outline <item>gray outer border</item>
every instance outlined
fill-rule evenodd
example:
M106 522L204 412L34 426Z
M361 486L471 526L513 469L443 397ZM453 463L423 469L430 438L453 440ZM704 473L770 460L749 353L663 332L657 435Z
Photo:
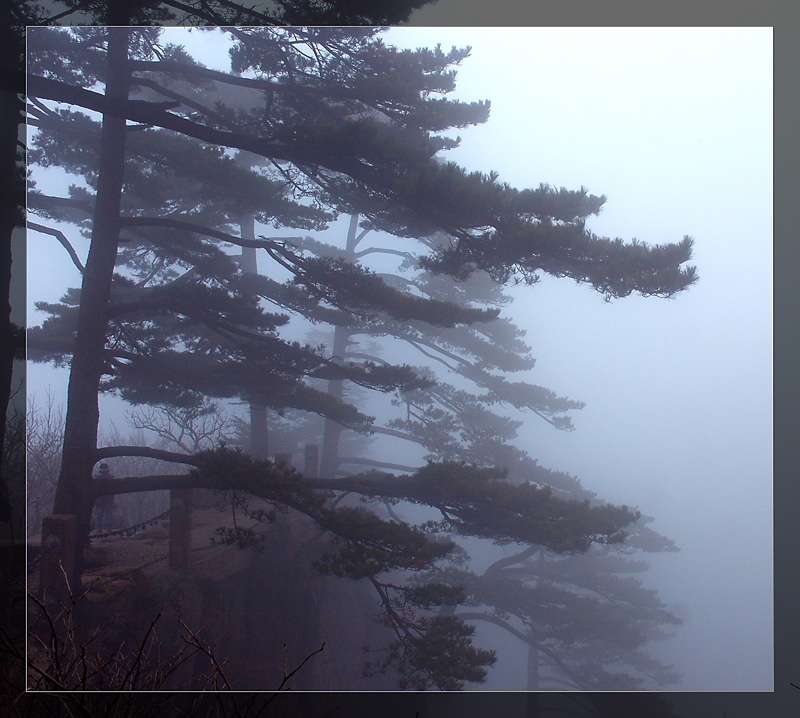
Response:
M479 5L469 5L461 0L442 0L428 11L426 24L436 26L752 26L774 27L775 87L774 142L780 149L775 158L774 229L774 367L775 525L775 691L771 693L681 693L665 695L683 718L717 717L738 718L797 715L800 704L800 691L790 684L800 684L800 632L798 628L800 593L798 582L798 526L800 522L800 492L798 448L800 391L796 369L800 364L800 334L795 314L800 298L794 268L800 266L800 244L794 240L800 159L797 138L800 62L800 10L785 0L674 0L664 4L639 0L563 0L557 3L533 3L529 0L497 0ZM519 694L464 694L438 695L436 715L485 716L490 714L520 716ZM413 718L416 711L433 718L432 705L408 694L394 694L381 701L381 694L349 694L317 694L319 707L340 707L342 716L373 715L377 698L387 709L392 702L406 704ZM285 701L276 701L278 711L290 709Z

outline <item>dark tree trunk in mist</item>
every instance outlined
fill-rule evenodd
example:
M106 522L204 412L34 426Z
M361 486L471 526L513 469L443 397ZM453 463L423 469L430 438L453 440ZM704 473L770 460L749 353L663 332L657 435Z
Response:
M103 118L99 174L90 248L83 277L74 351L70 373L62 463L54 504L54 513L75 515L77 519L76 573L72 578L78 588L81 566L81 550L89 529L91 513L95 497L92 488L92 471L96 456L99 415L98 397L100 380L104 370L104 353L107 325L107 310L118 247L121 201L125 156L126 119L106 113ZM106 94L117 100L127 100L130 77L127 61L130 30L126 27L108 28L108 50Z
M25 91L23 74L16 56L19 52L11 17L11 2L0 17L0 73L2 77L0 88L0 174L7 182L0 198L0 441L0 451L4 450L7 412L12 390L14 356L19 347L18 335L11 322L10 294L12 262L12 235L16 226L22 224L24 207L24 185L18 186L16 160L20 124L23 120L24 105L19 94ZM0 521L8 521L12 515L6 481L0 465Z
M251 401L249 406L250 422L250 453L254 458L267 459L269 455L268 416L266 405L258 402ZM258 271L257 251L255 247L242 247L240 262L241 269L244 274L257 275ZM255 218L251 215L243 215L239 221L241 239L250 241L255 240ZM236 157L238 163L249 169L253 167L254 158L246 153L239 152Z
M325 422L322 451L320 463L320 477L335 477L339 462L339 445L343 428L340 424L326 418ZM347 327L337 326L334 332L334 338L332 352L333 357L343 361L346 355L351 333ZM359 220L359 215L355 214L351 216L347 237L344 259L348 262L356 262L355 251L357 243L357 232ZM327 392L340 402L344 398L344 382L340 380L330 380L328 384Z
M532 640L528 644L527 679L527 691L540 691L540 659L538 650L532 636ZM538 550L538 562L541 569L544 565L544 550ZM536 583L537 587L542 582L542 578L537 578Z
M250 453L255 458L264 459L268 458L269 452L267 406L250 401ZM243 274L258 275L256 248L252 247L243 247L241 255L240 264ZM240 236L246 240L255 240L255 218L247 215L240 220Z

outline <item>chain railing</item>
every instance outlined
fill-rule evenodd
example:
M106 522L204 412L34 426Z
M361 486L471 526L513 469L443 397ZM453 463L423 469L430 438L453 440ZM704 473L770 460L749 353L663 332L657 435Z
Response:
M90 534L88 538L91 539L104 538L112 536L132 536L144 530L149 527L153 526L159 521L165 518L169 515L170 511L168 508L166 511L150 519L125 528L112 530Z
M155 526L158 522L168 517L170 513L169 508L157 516L121 529L110 530L97 533L93 533L88 536L89 540L104 538L112 536L123 536L128 537L133 536L149 527ZM27 566L27 574L33 572L39 565L41 561L42 555L41 550L35 557L28 557Z

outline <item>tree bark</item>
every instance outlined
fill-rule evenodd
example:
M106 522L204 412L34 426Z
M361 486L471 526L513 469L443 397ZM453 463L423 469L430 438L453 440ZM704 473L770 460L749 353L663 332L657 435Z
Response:
M24 107L19 92L24 92L24 78L16 55L20 50L15 39L9 3L1 18L3 22L0 31L0 72L4 77L0 90L0 175L9 183L0 194L0 451L4 451L5 445L6 417L12 391L14 357L18 349L18 338L11 321L10 293L12 264L12 237L15 227L22 222L24 211L24 183L17 181L17 146ZM0 464L0 521L9 521L12 513L6 482Z
M126 120L122 116L106 114L103 118L98 183L90 247L83 278L74 352L69 380L62 463L54 504L54 513L75 515L77 519L76 546L76 569L72 584L78 589L82 564L81 556L83 545L88 534L92 507L95 499L92 483L92 471L96 456L99 415L98 397L100 380L104 369L104 352L107 324L107 312L118 246L125 151ZM130 73L128 65L129 27L108 28L108 40L106 94L117 101L125 101L128 96Z

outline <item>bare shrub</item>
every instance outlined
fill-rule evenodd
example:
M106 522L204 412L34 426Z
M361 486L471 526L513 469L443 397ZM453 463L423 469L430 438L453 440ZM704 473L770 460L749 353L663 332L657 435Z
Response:
M60 470L64 423L64 405L56 405L53 393L47 388L44 403L39 403L34 393L29 398L26 416L27 432L26 438L27 458L26 464L27 472L27 536L40 533L43 518L51 513Z

